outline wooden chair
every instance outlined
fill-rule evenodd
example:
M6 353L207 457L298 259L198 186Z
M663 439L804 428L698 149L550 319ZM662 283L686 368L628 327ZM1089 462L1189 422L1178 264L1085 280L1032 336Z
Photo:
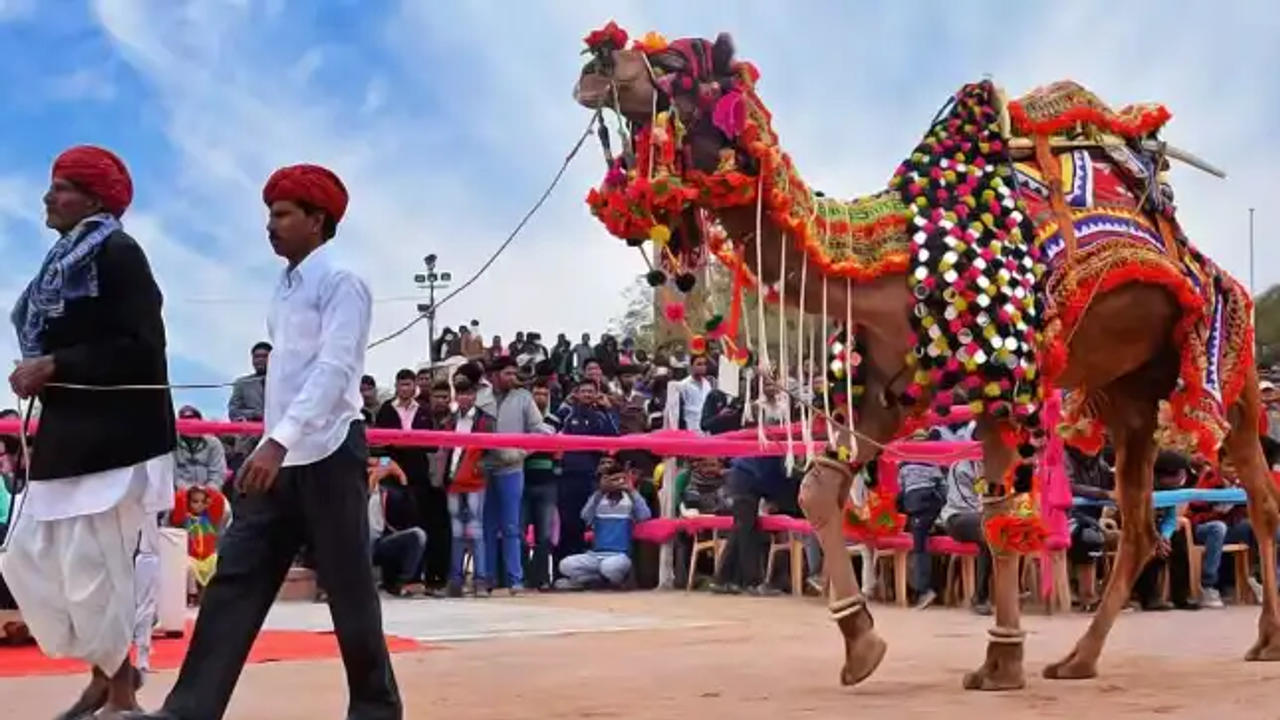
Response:
M1242 543L1230 543L1223 546L1222 552L1224 562L1229 555L1234 561L1234 589L1236 602L1240 604L1255 604L1256 600L1248 584L1250 573L1250 545ZM1200 600L1202 590L1200 582L1203 563L1204 546L1194 544L1194 534L1192 525L1186 517L1180 517L1178 523L1178 531L1185 533L1188 551L1188 568L1192 599Z
M697 575L696 571L697 559L702 553L711 552L714 572L718 573L727 539L721 534L728 532L732 527L732 518L727 516L693 515L686 518L686 527L692 538L686 587L686 591L691 591ZM699 540L699 534L705 532L711 535Z
M804 539L812 531L806 521L781 515L762 515L759 519L759 529L770 534L771 540L768 555L765 577L766 584L773 579L776 558L779 553L789 554L790 586L792 595L797 597L803 595L804 575Z
M976 592L976 557L971 555L948 555L944 595L944 604L955 607L964 607L970 604Z

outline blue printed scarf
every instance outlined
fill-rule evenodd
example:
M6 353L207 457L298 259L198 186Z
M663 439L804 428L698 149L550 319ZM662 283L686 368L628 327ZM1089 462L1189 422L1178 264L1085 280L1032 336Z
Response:
M122 227L118 219L107 213L98 213L82 220L69 232L63 235L50 249L38 273L18 299L11 314L11 319L16 329L21 353L25 359L44 355L43 336L49 319L61 317L64 313L66 300L98 297L99 291L97 269L94 260L106 238Z

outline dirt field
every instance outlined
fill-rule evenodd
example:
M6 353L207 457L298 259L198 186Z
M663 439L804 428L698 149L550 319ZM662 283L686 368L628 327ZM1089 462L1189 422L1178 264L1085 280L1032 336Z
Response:
M1124 615L1104 655L1099 680L1055 683L1040 678L1039 669L1068 650L1087 620L1082 616L1028 617L1028 689L995 696L962 691L960 676L980 660L987 620L956 610L907 611L875 606L877 623L891 647L878 673L858 689L841 688L837 681L842 646L817 601L721 597L651 592L458 601L390 601L388 615L403 629L410 618L434 615L452 624L471 623L479 629L455 632L436 628L418 636L442 648L394 657L408 718L502 719L535 718L733 718L743 720L789 718L1040 718L1133 717L1271 719L1280 717L1280 664L1249 664L1240 660L1253 638L1257 608ZM251 666L244 673L227 717L239 720L279 720L341 717L346 705L340 662L335 660ZM49 718L65 706L82 684L81 677L35 677L0 681L4 718ZM158 706L174 673L156 673L142 693L147 708ZM540 617L536 626L519 625L524 615ZM481 637L473 640L432 640L441 637ZM297 608L313 617L319 608Z

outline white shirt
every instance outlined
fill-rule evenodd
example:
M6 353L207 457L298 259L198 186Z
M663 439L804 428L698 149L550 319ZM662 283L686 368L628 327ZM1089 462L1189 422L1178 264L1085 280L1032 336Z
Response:
M455 431L461 433L468 434L472 431L476 414L479 410L473 406L469 411L458 418L455 425ZM465 448L454 448L451 455L450 474L455 474L457 470Z
M712 383L704 376L700 381L691 375L680 382L680 399L684 422L687 430L695 432L701 432L701 425L702 411L707 397L712 389Z
M298 466L318 462L336 451L347 437L351 423L360 416L362 401L359 389L371 321L371 295L365 282L352 272L332 265L328 243L309 254L297 267L284 270L269 307L268 332L274 350L267 370L264 419L266 435L287 449L284 466Z

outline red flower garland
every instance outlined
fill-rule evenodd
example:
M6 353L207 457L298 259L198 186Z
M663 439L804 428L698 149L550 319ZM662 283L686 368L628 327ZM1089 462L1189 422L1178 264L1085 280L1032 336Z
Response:
M866 504L866 517L864 518L851 503L845 505L843 516L843 529L847 536L860 539L892 536L902 532L906 521L906 515L897 511L896 500L893 495L876 488L868 494Z
M590 32L583 40L590 50L610 48L616 50L625 49L628 36L627 32L618 26L612 19L603 28Z
M1010 553L1031 554L1043 549L1048 532L1040 518L1036 516L1030 517L1006 514L1001 514L987 519L984 524L988 544L996 554L1006 554Z

